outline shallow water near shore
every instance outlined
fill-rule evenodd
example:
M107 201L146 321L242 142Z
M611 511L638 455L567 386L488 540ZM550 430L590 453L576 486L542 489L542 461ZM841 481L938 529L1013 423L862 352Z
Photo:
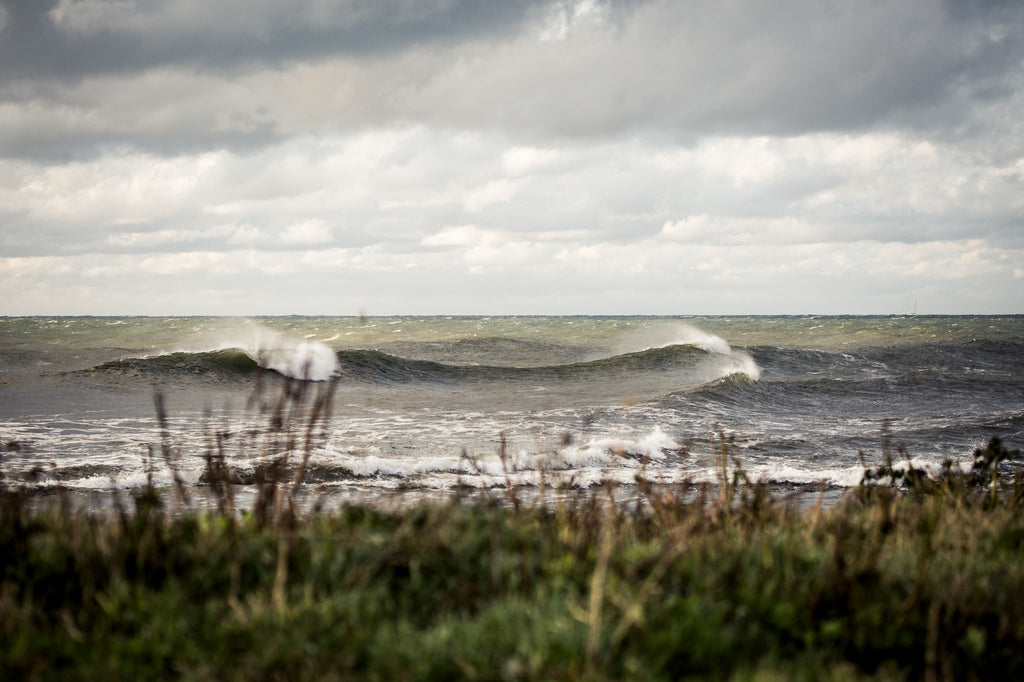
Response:
M964 462L993 435L1012 448L1024 447L1024 317L1018 316L803 317L548 317L0 318L0 450L6 482L23 482L40 492L60 486L86 498L90 493L172 482L159 453L173 452L178 472L188 486L201 486L206 454L218 435L229 466L243 477L288 441L267 437L267 405L295 378L310 379L308 396L332 386L332 412L310 442L306 484L314 495L327 498L438 498L458 488L489 490L513 484L527 490L583 490L610 483L628 496L638 474L658 483L718 481L721 470L721 441L748 476L784 491L811 485L837 491L857 484L864 469L901 445L916 466L937 468L946 458ZM167 428L161 431L153 403L157 392L166 402Z

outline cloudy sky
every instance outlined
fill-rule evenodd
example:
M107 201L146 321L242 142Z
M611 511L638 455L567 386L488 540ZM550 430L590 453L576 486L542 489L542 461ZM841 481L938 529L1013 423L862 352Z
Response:
M0 314L582 314L901 313L1024 313L1024 2L1006 0L424 0L0 0Z

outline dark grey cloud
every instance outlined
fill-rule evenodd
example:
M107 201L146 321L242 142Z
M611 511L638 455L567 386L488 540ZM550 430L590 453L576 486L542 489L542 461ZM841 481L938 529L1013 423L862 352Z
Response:
M416 46L456 44L463 39L502 38L514 33L536 10L541 0L348 0L344 2L237 0L0 0L0 103L11 113L0 137L0 157L36 159L46 162L90 158L121 145L171 155L225 147L242 153L279 141L287 134L258 101L234 101L208 94L240 78L311 60L338 58L378 60ZM198 74L189 91L181 91L180 76L169 76L166 87L146 73ZM270 103L287 94L266 91L262 99Z
M1 79L56 78L68 80L96 74L132 72L166 65L229 70L330 55L380 55L419 44L459 41L469 36L512 33L541 0L350 0L328 3L305 0L284 3L264 0L229 0L202 2L163 0L5 0L6 19L0 47Z
M490 105L499 112L490 117L499 127L544 128L566 135L604 135L646 129L667 129L693 134L792 134L828 130L855 130L884 125L949 127L961 124L979 99L1003 100L1018 91L1024 49L1024 5L984 7L952 13L940 2L909 0L905 2L651 3L638 10L620 32L590 31L568 36L555 56L541 50L520 56L521 66L481 74L460 100L459 93L444 92L451 103L443 112L465 125L489 118L482 109Z
M368 127L409 124L497 132L522 140L593 139L667 132L682 138L706 135L797 135L815 131L918 130L923 135L984 146L987 153L1015 157L1002 140L992 144L989 130L1015 125L1024 86L1024 3L939 0L805 2L552 0L349 0L342 2L247 0L7 0L0 22L0 104L6 105L6 123L0 134L0 156L46 160L90 157L120 145L170 155L221 147L245 153L296 134L345 133Z

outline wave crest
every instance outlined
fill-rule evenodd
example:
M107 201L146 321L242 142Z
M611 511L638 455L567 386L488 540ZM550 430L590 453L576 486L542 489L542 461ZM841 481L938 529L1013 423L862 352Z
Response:
M291 378L312 381L328 381L337 376L340 370L338 359L334 351L324 343L311 341L292 342L281 337L271 345L259 347L255 349L244 349L247 354L263 368L272 370Z

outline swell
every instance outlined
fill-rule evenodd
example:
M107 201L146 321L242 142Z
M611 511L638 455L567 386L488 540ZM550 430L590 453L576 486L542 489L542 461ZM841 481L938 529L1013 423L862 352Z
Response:
M746 422L764 429L769 424L817 424L836 422L868 422L877 425L887 422L917 423L922 432L951 425L982 427L985 423L1011 421L1022 410L1020 378L999 372L969 368L929 367L913 365L845 367L846 371L798 376L773 372L769 361L762 382L743 382L732 379L712 382L690 392L678 392L667 398L677 407L718 419Z
M611 356L589 361L527 367L516 366L455 364L403 357L376 350L357 349L336 351L337 367L330 377L344 381L380 384L403 383L439 383L444 384L516 381L557 382L592 379L605 380L630 377L638 374L685 373L714 358L729 359L689 345L676 345ZM151 357L119 359L98 365L84 372L100 374L115 374L167 380L187 379L245 380L260 369L278 369L258 356L256 360L247 351L237 348L199 352L178 352ZM708 379L712 380L734 373L726 369ZM737 363L736 372L742 372L742 363Z
M435 382L530 380L560 381L592 377L607 377L647 371L665 371L690 367L707 353L690 346L672 346L619 355L583 362L527 367L507 365L466 365L405 358L374 350L339 351L340 375L350 379L377 382L407 382L412 381Z
M981 338L962 343L927 343L871 349L865 356L894 367L931 367L955 374L967 371L982 372L991 372L1018 377L1024 374L1024 339L987 339Z
M116 374L156 379L172 379L176 377L189 378L229 379L253 375L261 366L246 352L237 348L229 348L202 352L177 352L151 357L118 359L98 365L83 372L89 374Z

